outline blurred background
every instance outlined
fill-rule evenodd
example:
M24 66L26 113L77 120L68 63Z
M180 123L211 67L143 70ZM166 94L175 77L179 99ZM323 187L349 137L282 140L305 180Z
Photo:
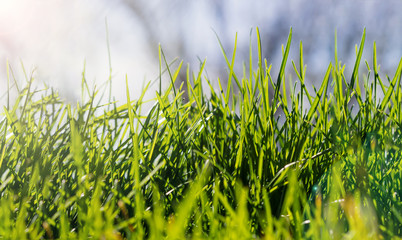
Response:
M215 32L219 37L227 53L230 57L233 49L236 32L238 37L237 54L237 67L240 71L244 61L247 65L250 39L255 50L257 45L255 27L259 27L262 38L263 55L273 66L273 77L280 67L281 45L286 43L290 27L294 28L288 68L291 73L291 58L298 64L298 54L299 42L303 40L305 63L307 67L307 78L313 83L322 79L329 63L334 57L334 33L337 29L339 60L346 65L346 74L350 73L355 59L355 45L359 43L365 26L367 33L363 60L367 59L372 66L372 49L373 41L377 41L378 61L381 66L381 72L393 76L402 54L402 0L379 1L347 0L328 1L316 0L307 1L295 0L259 1L212 0L196 1L172 0L168 1L156 0L72 0L68 1L56 0L0 0L0 103L4 103L6 98L4 94L7 90L6 62L10 64L13 76L22 87L25 81L22 64L28 77L33 76L37 85L42 87L44 83L57 89L66 101L75 102L80 98L82 73L85 65L85 76L90 86L100 86L108 80L110 71L107 36L109 40L112 75L112 93L116 100L125 103L125 78L127 74L132 99L138 98L144 83L158 78L158 45L160 43L169 62L177 58L189 64L191 70L197 72L201 61L207 59L206 74L214 84L219 76L223 82L227 77L227 69ZM157 84L148 92L153 96Z

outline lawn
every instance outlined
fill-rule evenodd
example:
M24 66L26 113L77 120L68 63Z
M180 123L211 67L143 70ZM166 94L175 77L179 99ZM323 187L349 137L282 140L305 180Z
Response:
M365 40L365 30L360 43L356 48L356 59L351 76L345 76L345 66L338 60L335 36L334 62L329 63L322 80L313 87L306 77L306 67L303 60L303 46L301 41L299 58L296 62L288 58L292 35L292 30L283 48L283 58L276 77L271 75L271 65L262 57L261 40L257 27L257 53L250 51L250 57L244 65L242 74L235 71L236 43L233 51L227 52L221 47L228 71L226 79L209 79L205 73L206 61L201 62L199 72L191 72L180 63L174 70L159 47L160 78L155 83L160 85L152 100L145 100L144 96L151 82L144 89L141 96L132 97L128 86L126 103L111 102L101 105L98 100L104 98L102 90L90 89L83 76L82 83L83 98L75 105L65 104L52 88L35 89L30 77L21 88L14 104L1 109L0 128L0 237L19 239L164 239L259 239L396 239L402 237L402 154L402 87L401 83L402 57L393 77L380 75L375 42L372 47L373 59L369 62L362 59ZM185 84L178 85L178 76L184 70L186 74ZM169 77L170 85L162 90L162 75ZM286 66L293 67L293 71L285 74ZM252 62L253 54L257 54L259 62ZM9 86L18 82L9 77ZM144 104L151 105L149 109L142 109Z

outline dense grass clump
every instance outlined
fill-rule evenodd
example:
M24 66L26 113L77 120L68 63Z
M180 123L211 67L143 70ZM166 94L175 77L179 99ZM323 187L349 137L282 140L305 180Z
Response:
M127 103L122 105L112 102L103 107L95 102L97 92L89 92L89 101L82 101L75 106L63 103L53 90L32 90L31 80L21 91L13 107L4 107L0 127L0 237L23 239L53 238L70 239L143 239L181 239L185 238L238 239L260 238L269 239L369 239L402 237L402 154L402 109L401 60L393 77L380 78L374 42L372 65L366 61L366 73L359 73L365 34L356 50L356 62L351 76L347 78L335 52L335 63L330 63L320 84L310 92L305 84L305 68L301 42L299 64L292 63L297 78L294 85L284 76L291 40L291 31L283 53L283 60L276 78L271 77L271 68L261 56L261 43L257 28L258 46L258 63L253 66L251 49L250 59L241 76L234 71L236 47L230 59L222 47L228 69L227 88L215 89L204 73L205 61L201 65L199 73L192 73L187 69L186 90L176 84L182 64L173 72L160 51L160 65L164 66L172 84L164 91L159 89L150 109L143 115L144 93L136 100L132 100L127 88ZM207 92L203 87L203 83L210 86Z

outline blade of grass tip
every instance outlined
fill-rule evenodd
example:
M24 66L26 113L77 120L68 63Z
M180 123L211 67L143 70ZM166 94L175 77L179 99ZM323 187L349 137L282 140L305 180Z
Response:
M145 94L149 87L150 83L149 81L146 86L143 88L140 96L138 100L137 101L135 112L139 114L141 114L141 108L143 104L143 100L145 96ZM140 123L140 121L137 121L136 131L138 132ZM136 113L136 117L138 118L138 116Z
M84 94L85 90L84 83L85 76L86 66L86 61L84 60L82 73L81 74L82 78L81 76L81 101L83 104L84 100Z
M280 88L281 83L283 76L284 78L285 68L286 64L289 53L292 35L292 28L290 28L290 30L286 46L282 60L280 70L278 74L277 82L275 88L274 100L274 104L273 105L275 106L278 99Z
M307 96L308 99L311 106L312 102L311 96L309 93L305 85L305 69L303 55L303 48L302 41L300 41L299 50L299 64L300 78L302 85L302 87ZM303 91L301 91L301 106L303 106Z
M258 67L260 71L260 80L262 84L263 78L263 64L262 53L261 38L258 26L256 29L257 36L258 52ZM251 65L251 54L250 52L250 63ZM251 52L251 42L250 44L250 50Z
M358 76L356 79L356 89L355 87L356 93L356 99L358 102L359 106L362 106L363 102L362 104L362 96L360 86L360 81ZM369 66L368 68L368 72L370 72ZM370 93L370 96L367 97L370 97L371 97L371 95ZM371 98L370 98L370 102L371 100ZM368 89L368 84L367 87ZM367 65L367 62L366 63ZM368 77L369 79L369 76Z
M162 93L162 65L161 50L161 46L159 43L158 47L158 51L159 65L159 95L163 94Z
M234 71L233 69L234 67L236 53L237 45L237 34L236 32L235 39L234 47L232 55L232 60L230 65L229 74L227 85L226 96L225 100L227 104L229 102L230 90L232 79Z
M7 79L7 90L8 88L7 93L7 109L9 109L10 105L10 67L8 59L6 63ZM1 168L1 164L0 166Z
M258 70L259 76L258 74L259 79L257 79L257 82L259 82L260 91L262 95L263 107L265 115L266 116L268 115L269 107L268 103L269 101L269 84L268 75L270 70L267 66L266 59L263 59L262 54L261 38L258 26L256 29L257 34L258 52ZM263 67L263 61L264 63L265 70Z
M302 41L300 41L299 48L299 67L300 75L304 81L304 68L303 70L304 66L303 53L303 48Z
M196 88L197 86L197 90L198 96L195 97L198 97L202 105L204 105L205 104L203 91L201 78L202 76L202 74L205 68L206 62L206 58L202 63L200 67L200 69L198 73L195 85Z
M337 44L337 32L335 29L334 40L334 51L335 69L334 67L335 72L335 76L334 76L336 80L337 88L338 86L338 92L340 88L341 89L342 89L342 82L339 82L340 63L338 61ZM340 93L342 96L342 91L340 91L339 95Z
M130 97L129 89L128 84L128 78L126 74L126 88L127 106L127 110L129 119L129 123L130 131L133 143L134 144L135 140L135 136L134 120L133 109ZM134 145L133 146L135 148L138 146Z
M226 52L221 41L220 40L220 39L218 35L214 29L211 30L214 32L214 33L217 39L222 52L226 62L227 66L230 66L229 60L228 60Z
M162 77L164 73L167 72L167 69L161 69L159 70L158 71L158 75L155 79L151 81L150 87L157 83L159 83L159 87L159 88L157 88L158 91L159 89L160 87L161 92L162 90L162 82L161 75ZM178 59L177 58L173 59L168 65L170 69L175 63L176 63ZM158 66L161 68L162 68L162 66Z
M225 103L225 109L228 108L228 101L226 101L226 95L223 91L222 83L221 82L220 78L218 78L218 84L220 93L221 91L220 101ZM222 101L222 97L223 95L223 99Z
M22 132L23 128L20 121L18 120L16 116L15 109L12 109L14 110L10 112L9 110L4 107L3 109L6 116L7 123L8 122L9 122L13 130L17 130L17 132L13 134L16 136ZM6 129L5 130L6 132Z
M398 66L397 70L393 79L391 82L389 87L385 95L380 107L380 111L383 112L384 112L385 108L389 101L391 96L394 91L394 86L395 88L396 83L399 78L401 74L402 66L402 57L401 59Z
M398 95L396 100L395 105L399 106L397 108L398 123L399 122L401 122L402 115L401 114L401 104L398 104L402 102L402 96L401 89L402 91L400 83L401 81L401 76L399 76L399 78L397 86L398 89L397 94Z
M393 107L394 106L398 106L391 109L390 116L393 116L392 111L394 111L396 112L396 116L392 117L390 117L386 120L392 121L390 119L392 118L398 120L398 122L400 122L399 120L401 116L400 114L401 108L400 104L402 99L401 96L400 91L401 85L401 77L398 77L398 80L396 84L396 88L395 92L392 96Z
M97 91L95 91L95 88L91 97L90 95L90 107L89 107L87 119L86 119L84 127L82 131L84 133L85 133L88 126L90 120L93 115L93 111L96 111L92 109L95 107L93 105L95 97L97 93Z
M21 88L19 86L14 73L13 69L11 65L9 65L10 72L12 76L13 80L14 83L11 87L15 86L17 90L17 93L21 93Z
M31 80L29 79L27 74L26 71L25 67L22 61L23 60L20 60L21 68L24 74L25 80L28 82Z
M373 47L373 60L374 78L374 105L376 108L377 104L377 79L378 75L377 62L377 56L376 47L376 43L374 40Z
M386 92L385 86L380 76L378 74L377 78L378 82L380 85L381 89L384 95Z
M31 90L33 79L31 78L28 83L27 91L26 93L25 100L22 111L21 110L21 115L24 120L25 116L25 111L30 98L31 92Z
M82 90L83 92L86 91L86 93L88 96L89 98L91 95L91 91L89 87L88 83L85 76L86 72L85 64L86 64L84 60L84 68L82 72L82 86L83 90ZM83 105L85 101L84 98L86 96L82 95L82 103Z
M168 72L172 87L174 92L174 96L176 97L177 93L176 94L176 89L174 85L175 78L174 80L173 77L169 67L164 53L162 49L161 50L161 54L163 58L164 62ZM181 65L180 63L179 67L180 69Z
M188 64L187 63L186 74L187 88L188 102L191 103L193 102L193 98L194 98L193 94L191 92L190 88L191 84L190 71L190 65Z
M172 78L172 81L175 82L180 72L183 62L182 60L179 64L179 65L176 70Z
M130 131L133 138L135 133L134 125L134 123L133 108L131 102L129 90L128 83L128 78L126 74L126 90L127 104L127 108L129 120ZM133 139L132 139L134 143L134 137ZM135 145L134 147L136 147Z
M338 58L337 51L337 31L335 28L334 39L334 54L335 66L336 64L335 68L335 71L338 72L339 72Z
M286 81L284 76L283 74L282 81L283 81L282 86L283 94L282 98L282 102L284 107L283 107L285 114L288 112L287 94Z
M260 35L259 29L257 26L256 30L257 36L257 41L258 61L258 66L256 80L256 84L253 92L253 96L255 96L257 92L257 88L259 90L258 92L263 95L262 96L262 104L264 108L265 113L267 113L267 106L269 97L268 94L268 80L265 73L264 74L263 62L264 60L262 56L261 36ZM252 59L250 56L250 66L252 63ZM250 43L250 52L251 50L251 41ZM255 102L256 104L258 100L256 98ZM252 76L250 76L250 79L252 79ZM263 80L265 79L266 81ZM263 83L265 82L266 84Z
M335 29L334 40L334 52L335 64L335 68L333 68L333 78L335 82L336 86L334 93L335 96L337 101L336 107L335 107L337 119L340 118L341 107L343 102L343 90L342 79L341 75L340 64L338 61L337 48L337 32Z
M229 61L225 50L223 46L222 42L221 42L219 37L215 30L212 29L212 30L214 33L218 41L219 45L221 49L221 51L224 57L226 64L229 68L230 70L231 66L230 68L231 65ZM234 77L232 73L233 79L234 78L239 89L242 89L241 85L236 76L235 75ZM236 37L235 42L237 42L237 34L236 32Z
M253 75L253 71L252 56L252 28L250 29L249 38L249 79L252 79ZM258 32L258 27L257 30ZM258 36L258 33L257 34Z
M329 83L329 79L330 73L332 69L332 64L329 64L325 76L323 80L320 88L311 106L306 119L309 123L313 115L314 114L316 113L316 109L320 100L321 97L324 90L328 84Z
M269 65L269 68L268 65L267 60L264 60L265 69L264 86L264 98L265 114L266 112L265 116L269 116L269 114L271 110L269 102L269 85L271 80L270 73L272 66L273 65Z
M109 76L108 80L109 84L109 102L111 102L112 92L112 71L111 56L110 45L109 38L109 34L107 18L105 18L105 22L106 36L107 50L108 54L109 72Z
M360 44L355 63L351 79L349 89L350 92L354 87L354 85L358 77L358 72L362 55L364 47L366 32L366 28L364 28L363 33Z

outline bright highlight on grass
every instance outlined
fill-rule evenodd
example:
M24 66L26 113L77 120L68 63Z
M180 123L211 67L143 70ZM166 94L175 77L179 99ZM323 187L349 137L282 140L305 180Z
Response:
M96 103L97 92L90 92L83 77L83 89L89 93L89 99L74 106L64 104L51 89L39 91L31 88L31 81L21 89L14 105L3 108L0 127L0 237L23 239L55 238L66 239L186 239L248 239L252 238L273 239L385 239L402 236L402 154L402 87L401 82L402 58L393 77L381 78L377 64L376 47L374 42L372 63L365 61L366 71L359 72L365 38L364 30L360 45L356 47L356 60L351 77L346 75L335 50L335 62L329 64L322 81L310 91L306 86L306 69L303 59L303 47L301 42L299 62L290 61L297 77L293 86L285 73L291 41L291 30L287 42L283 49L283 58L277 77L271 76L271 68L261 54L262 50L260 36L257 28L258 64L252 63L252 54L250 45L250 59L241 76L233 70L236 49L229 55L221 48L228 67L227 89L219 79L220 89L214 89L204 73L205 61L197 74L179 68L172 70L160 49L160 69L170 76L170 87L155 93L154 104L145 115L141 111L145 92L135 100L127 87L127 102L121 106L111 102L107 108ZM187 90L176 84L179 71L187 71ZM209 85L210 96L206 96L202 82ZM182 101L185 90L189 100Z

